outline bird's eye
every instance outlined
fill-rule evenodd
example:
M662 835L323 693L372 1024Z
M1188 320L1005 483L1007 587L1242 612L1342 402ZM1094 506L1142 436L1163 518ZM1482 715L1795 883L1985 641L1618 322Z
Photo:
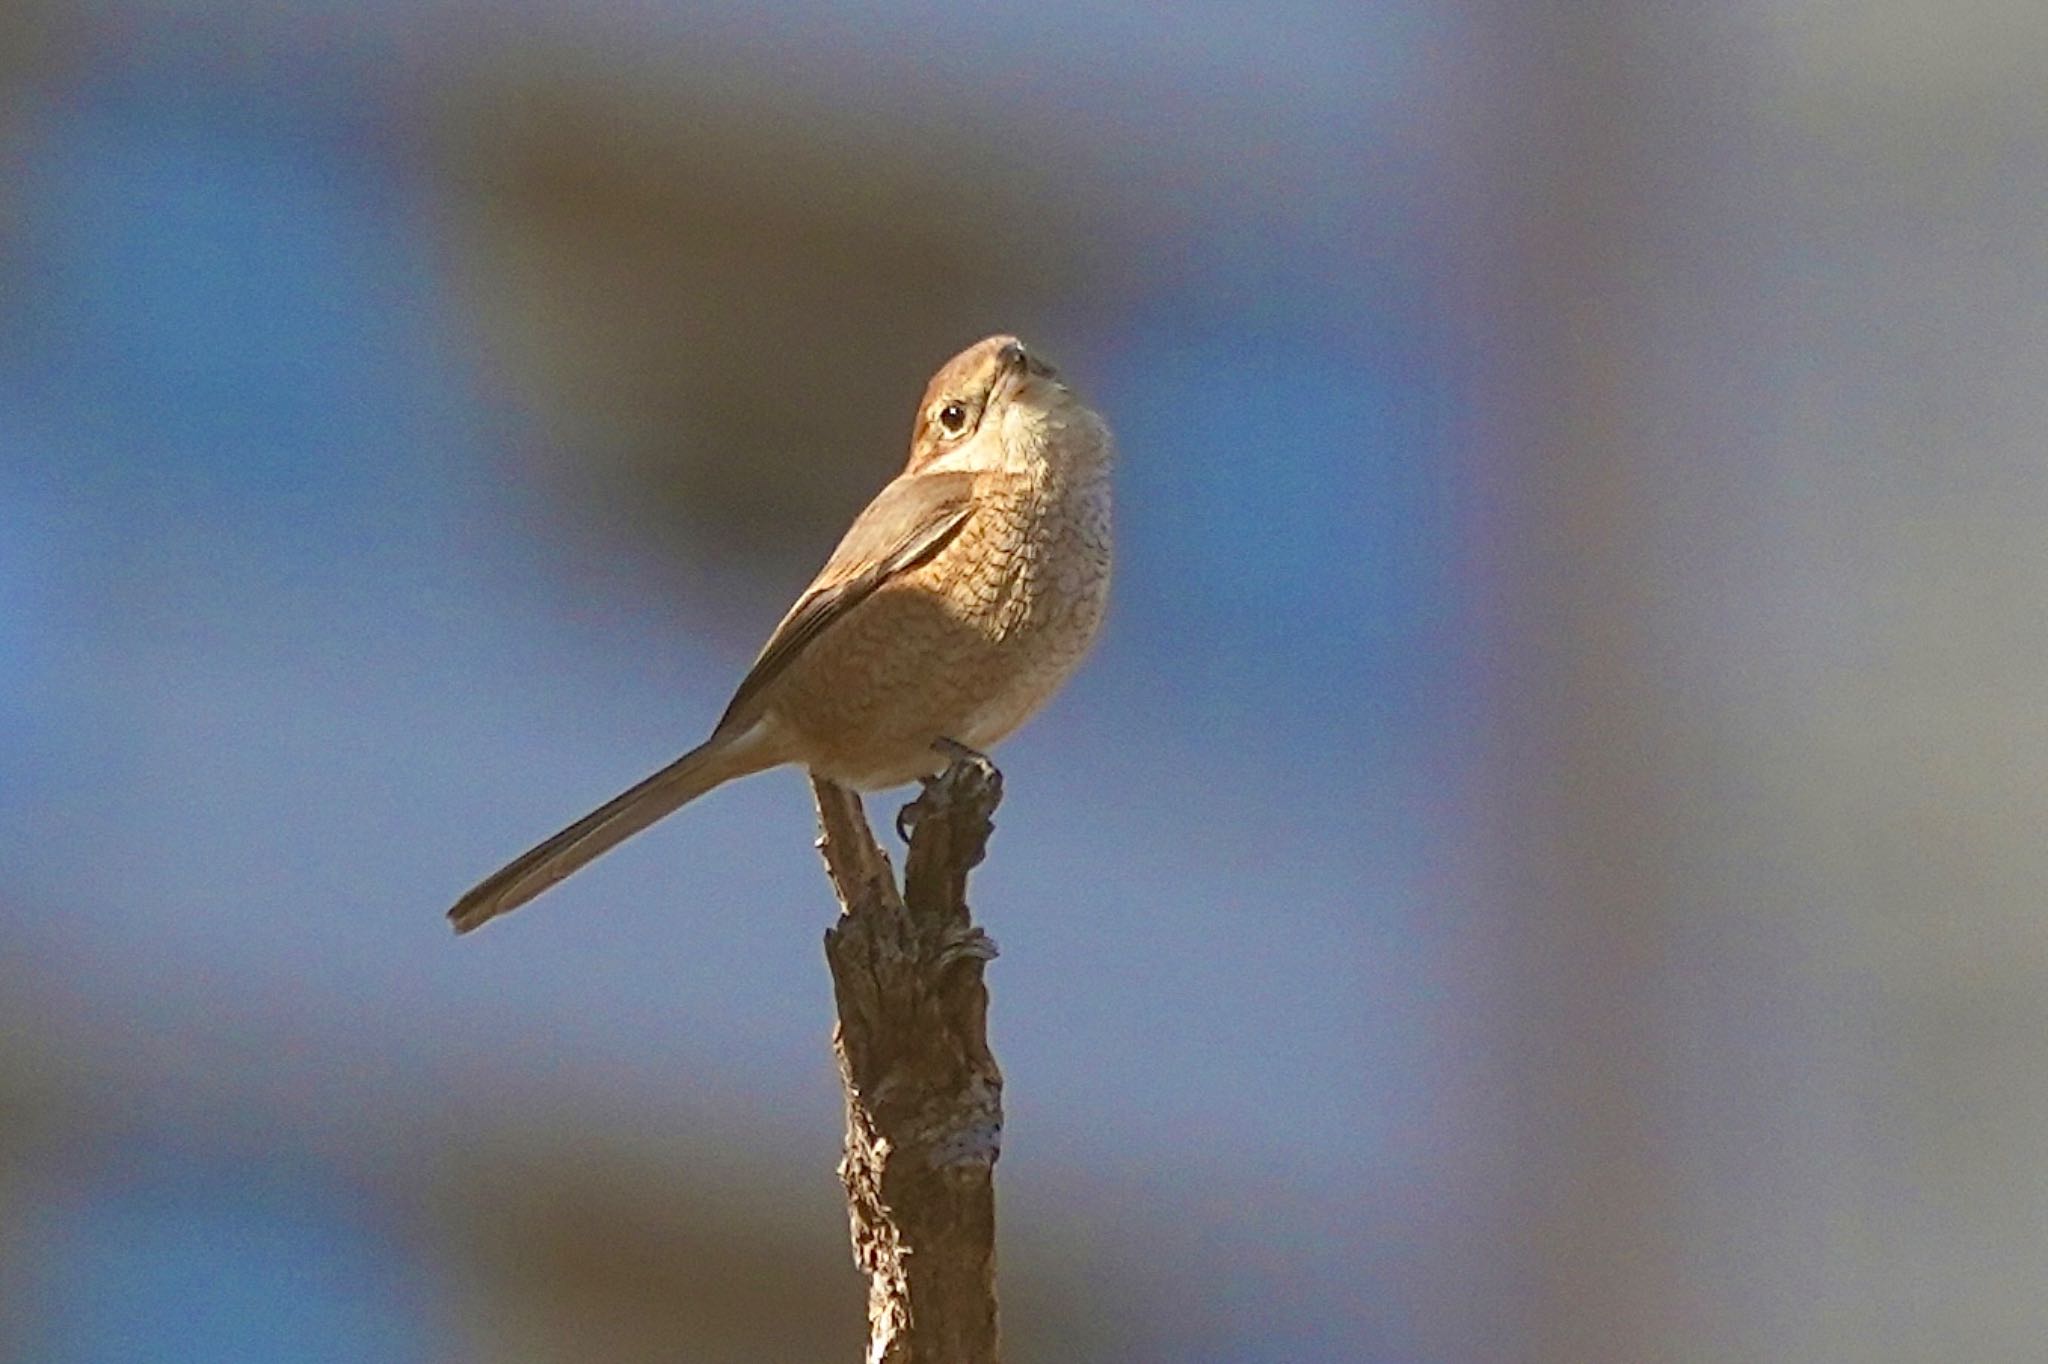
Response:
M949 402L940 409L937 416L938 424L948 436L958 436L967 426L969 414L964 404L957 402Z

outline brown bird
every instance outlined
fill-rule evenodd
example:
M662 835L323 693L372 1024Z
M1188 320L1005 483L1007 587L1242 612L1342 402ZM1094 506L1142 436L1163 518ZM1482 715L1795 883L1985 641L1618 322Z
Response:
M854 790L874 790L933 776L954 756L991 747L1036 712L1076 668L1093 641L1105 611L1111 568L1110 434L1099 416L1074 398L1052 369L1011 336L991 336L961 352L936 373L918 410L906 467L860 514L816 578L774 631L707 741L516 859L465 894L448 914L460 933L524 903L627 838L725 781L791 762Z

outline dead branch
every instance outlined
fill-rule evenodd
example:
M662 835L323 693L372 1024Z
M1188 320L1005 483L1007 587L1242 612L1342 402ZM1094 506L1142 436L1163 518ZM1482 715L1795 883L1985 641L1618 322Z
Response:
M834 1045L845 1093L847 1127L840 1173L847 1193L855 1260L870 1279L868 1364L995 1364L998 1358L993 1179L1002 1128L1001 1075L986 1042L985 964L995 956L995 944L973 924L964 897L969 871L982 860L1001 792L1001 774L983 758L957 760L903 813L898 827L910 829L904 888L899 892L887 855L875 842L856 794L814 778L821 828L820 849L844 912L824 940L838 1007Z

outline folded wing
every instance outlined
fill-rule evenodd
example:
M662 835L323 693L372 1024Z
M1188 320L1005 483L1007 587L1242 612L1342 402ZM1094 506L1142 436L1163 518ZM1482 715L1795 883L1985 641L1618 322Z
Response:
M810 643L888 581L925 563L961 532L973 514L976 474L960 471L902 475L882 490L852 525L814 582L779 624L737 690L718 726L719 730L754 719L754 704Z

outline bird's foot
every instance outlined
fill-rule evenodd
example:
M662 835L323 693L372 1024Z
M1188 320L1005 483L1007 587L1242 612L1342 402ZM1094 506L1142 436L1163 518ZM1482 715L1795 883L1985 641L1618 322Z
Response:
M921 794L898 811L895 823L899 837L908 845L920 821L935 811L941 799L936 793L941 786L965 778L978 786L1001 785L1001 772L986 755L954 740L941 737L932 746L949 759L947 767L934 776L923 778Z
M932 747L950 759L953 764L965 763L993 771L993 764L985 754L949 738L942 737L934 741Z

